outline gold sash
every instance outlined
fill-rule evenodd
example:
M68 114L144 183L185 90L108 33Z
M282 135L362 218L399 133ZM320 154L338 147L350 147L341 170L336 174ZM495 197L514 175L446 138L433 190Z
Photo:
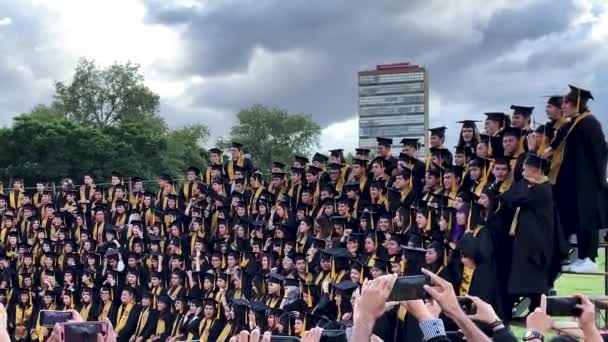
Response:
M121 332L125 327L128 320L129 315L133 305L132 303L128 303L125 308L124 304L120 306L118 313L117 319L116 332L117 334Z
M463 268L462 279L460 287L460 296L465 296L468 294L472 281L473 276L475 271L475 269L468 266L464 266Z
M140 336L140 333L141 335L143 329L146 325L149 314L149 308L145 308L140 314L138 322L135 333L135 336Z
M512 221L510 227L509 235L511 236L515 236L517 228L518 222L518 218L520 211L521 207L517 207ZM548 182L549 180L547 176L543 176L539 184L539 185Z
M591 112L585 112L585 113L578 115L574 120L566 135L559 145L555 151L553 151L553 156L550 169L549 178L551 184L555 184L561 165L563 161L567 139L572 130L577 126L579 122L588 117L591 116Z

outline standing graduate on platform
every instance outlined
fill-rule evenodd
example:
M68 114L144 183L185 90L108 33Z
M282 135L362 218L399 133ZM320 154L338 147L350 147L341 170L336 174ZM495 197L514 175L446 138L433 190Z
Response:
M411 185L415 191L416 196L418 197L421 195L424 185L424 180L426 171L424 162L420 161L418 158L418 150L420 146L419 139L405 138L401 140L401 144L403 145L401 153L408 157L408 161L403 161L404 165L411 170L412 174L412 183Z
M377 148L377 158L383 159L385 166L385 172L390 176L392 172L397 166L397 159L392 154L392 148L393 140L388 138L376 137L378 145Z
M563 114L569 118L570 122L561 128L552 144L553 152L553 159L550 176L551 181L555 181L554 192L561 221L566 237L576 233L578 244L578 259L568 269L577 272L597 272L596 260L598 245L598 230L606 226L607 197L606 170L608 149L603 131L600 123L590 111L587 105L588 100L593 98L591 92L574 86L570 86L571 91L564 97L562 106Z
M510 118L505 113L499 112L487 112L483 114L487 116L484 125L485 129L485 133L489 138L489 146L488 155L489 157L496 156L503 156L502 137L502 133L503 129L510 126Z
M477 128L476 123L481 122L476 120L465 120L461 121L458 121L462 126L460 133L458 142L457 147L463 149L464 154L468 156L474 156L476 152L476 147L479 142L479 132Z
M429 129L430 134L429 143L429 149L436 149L441 150L445 149L445 133L447 129L445 126L438 127ZM453 161L453 157L452 153L448 150L443 160L447 165L451 165ZM425 166L427 171L432 165L432 157L430 153L425 157Z
M523 180L514 183L510 189L503 194L503 200L505 205L515 210L512 221L507 223L509 234L513 241L511 269L508 282L508 292L514 303L520 297L529 297L531 301L530 312L540 305L540 296L549 290L549 270L553 254L553 248L555 219L551 184L543 171L548 167L547 161L535 155L530 155L525 160L523 170Z

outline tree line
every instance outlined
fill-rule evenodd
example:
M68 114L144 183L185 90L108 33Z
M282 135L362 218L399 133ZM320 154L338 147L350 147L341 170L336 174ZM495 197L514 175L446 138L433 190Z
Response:
M131 62L113 64L102 69L92 60L81 58L71 79L65 82L56 82L53 100L48 104L39 104L30 111L16 116L10 126L0 128L0 179L5 185L16 177L23 177L27 185L39 179L49 183L57 182L66 177L80 178L85 172L93 171L98 181L107 180L114 171L133 177L153 179L160 174L168 174L179 179L189 165L206 168L210 132L204 122L192 123L184 127L170 128L167 121L160 113L160 97L147 87L139 65ZM230 129L230 133L216 142L219 147L227 147L232 140L242 143L256 166L263 169L270 166L273 161L287 162L292 159L294 154L310 154L318 145L320 127L307 114L291 114L281 109L255 104L236 113L238 123Z

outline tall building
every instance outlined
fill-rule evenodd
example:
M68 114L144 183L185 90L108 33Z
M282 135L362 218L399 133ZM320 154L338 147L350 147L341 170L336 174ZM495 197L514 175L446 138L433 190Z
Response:
M359 71L358 76L359 141L359 147L375 149L377 137L393 138L394 146L393 150L396 155L400 150L400 141L404 138L419 138L421 145L428 146L426 132L428 128L428 75L426 69L420 66L407 63L377 65L376 70ZM424 154L424 148L420 147L419 153Z

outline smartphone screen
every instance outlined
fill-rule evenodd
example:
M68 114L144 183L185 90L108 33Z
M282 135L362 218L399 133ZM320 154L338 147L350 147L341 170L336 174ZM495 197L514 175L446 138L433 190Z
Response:
M427 294L424 289L424 285L431 283L427 276L423 275L417 275L415 276L406 276L397 278L387 301L402 301L420 299L427 299Z
M72 314L67 311L58 311L40 310L40 324L44 327L50 328L54 327L58 323L63 323L68 321L72 318Z

